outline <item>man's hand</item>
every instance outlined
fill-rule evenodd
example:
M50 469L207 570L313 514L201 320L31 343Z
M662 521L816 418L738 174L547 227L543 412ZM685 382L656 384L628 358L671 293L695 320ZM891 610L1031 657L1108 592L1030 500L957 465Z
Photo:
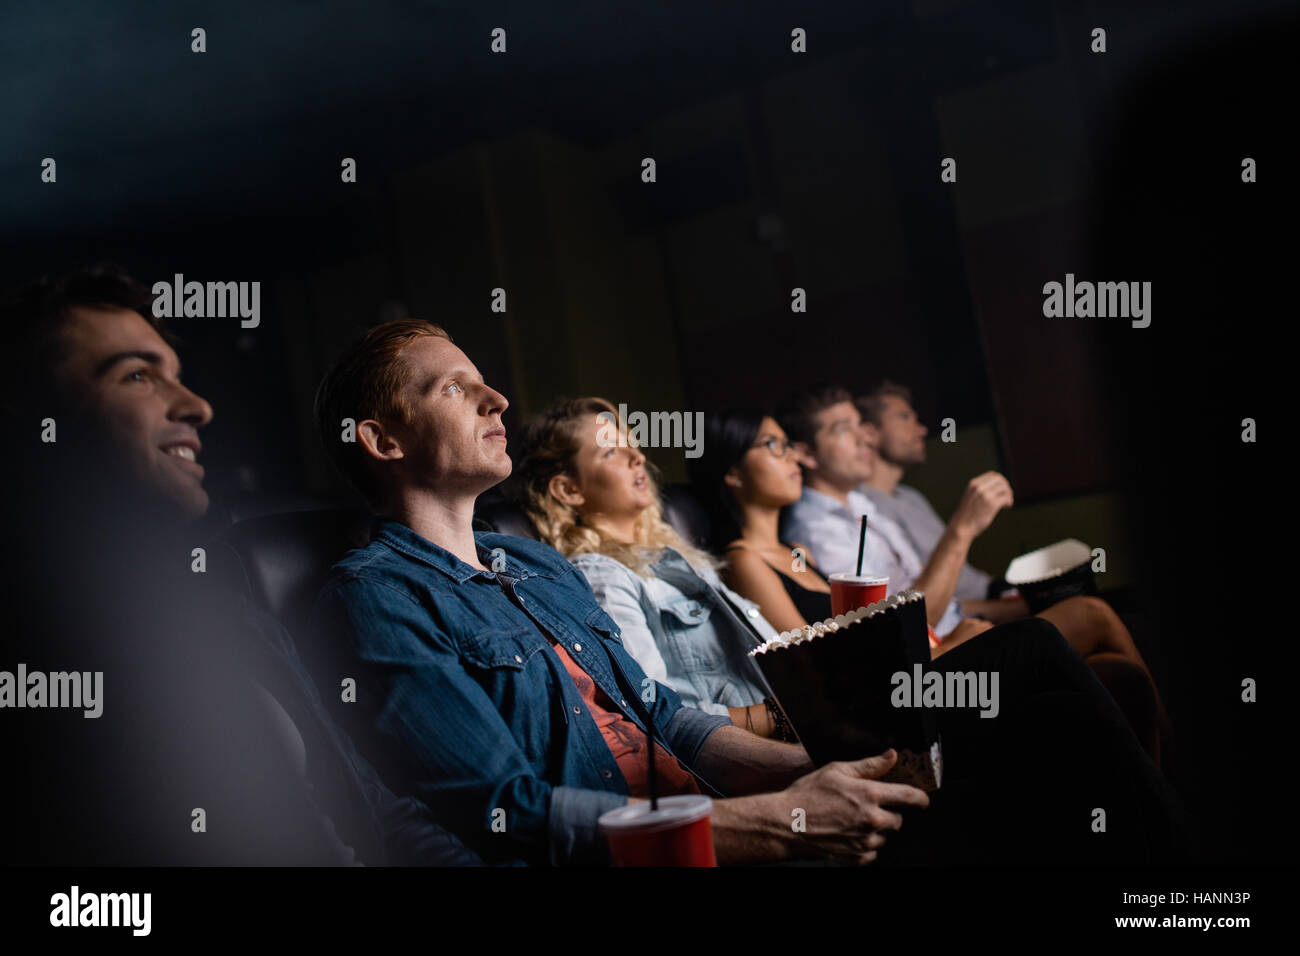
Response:
M950 527L968 539L972 539L988 528L999 510L1012 505L1014 501L1013 492L1007 479L998 472L990 471L973 478L968 484L961 500L949 523Z
M775 805L784 806L783 820L791 819L795 808L803 809L804 832L791 831L791 839L804 845L791 847L792 855L826 857L864 864L873 861L884 842L886 832L901 827L902 817L884 807L906 805L924 807L929 805L928 794L910 785L882 782L878 780L897 762L897 753L891 749L881 755L856 761L830 763L802 777L776 796Z
M955 512L921 573L910 586L926 594L927 623L933 628L941 622L952 599L963 566L973 540L989 526L999 510L1013 503L1012 491L1006 479L998 472L986 472L970 481Z

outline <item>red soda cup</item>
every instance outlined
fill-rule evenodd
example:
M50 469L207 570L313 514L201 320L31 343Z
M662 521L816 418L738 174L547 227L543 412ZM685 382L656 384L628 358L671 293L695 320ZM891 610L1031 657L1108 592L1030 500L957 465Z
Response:
M887 576L859 575L848 573L838 573L829 575L832 611L832 616L837 616L884 599L886 595L889 580Z
M597 825L608 839L614 866L716 866L711 826L712 801L708 796L690 794L659 797L657 810L651 810L650 802L632 804L601 814Z

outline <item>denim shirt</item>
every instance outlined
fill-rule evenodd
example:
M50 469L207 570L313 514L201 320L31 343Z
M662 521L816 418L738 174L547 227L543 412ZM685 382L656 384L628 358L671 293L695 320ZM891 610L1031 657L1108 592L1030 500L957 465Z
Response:
M777 637L775 629L762 616L757 605L727 588L710 568L697 571L677 550L668 547L651 567L651 576L642 576L612 557L599 554L577 555L572 562L584 573L599 603L617 623L624 647L650 677L675 689L685 703L708 713L727 715L729 707L750 706L772 695L758 667L747 654L753 647ZM737 607L758 634L752 633L723 596Z
M323 646L349 650L356 672L332 675L325 683L336 688L345 676L356 679L356 703L337 705L352 711L358 744L397 793L408 793L427 803L445 825L488 860L505 862L601 864L608 861L608 847L596 828L599 814L626 804L628 785L578 690L547 637L554 637L631 722L645 733L642 711L654 722L660 741L688 771L709 734L730 721L685 706L673 689L654 683L622 648L617 625L599 605L583 577L554 548L528 539L480 531L473 534L482 564L499 570L478 570L398 522L376 518L368 547L349 552L334 568L314 607L312 631ZM718 792L699 776L704 792Z

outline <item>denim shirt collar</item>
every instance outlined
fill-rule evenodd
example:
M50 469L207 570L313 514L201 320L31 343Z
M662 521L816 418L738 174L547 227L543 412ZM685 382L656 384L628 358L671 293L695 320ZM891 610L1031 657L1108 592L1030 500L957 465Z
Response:
M379 541L394 550L441 572L459 585L477 576L495 578L499 572L474 568L446 549L428 540L400 522L375 515L371 521L371 541ZM537 576L538 572L524 566L507 552L503 554L505 566L501 573L518 581ZM475 531L474 536L480 560L490 566L493 558L492 549L486 547L483 538L491 533Z
M670 546L664 546L661 550L660 554L651 566L656 567L662 565L676 565L691 568L690 564L682 554Z

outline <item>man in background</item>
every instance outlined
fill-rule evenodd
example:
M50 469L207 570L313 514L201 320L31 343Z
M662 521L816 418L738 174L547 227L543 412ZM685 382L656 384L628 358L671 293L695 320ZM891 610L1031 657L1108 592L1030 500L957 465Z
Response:
M815 563L826 573L852 572L856 567L861 517L867 516L863 571L890 576L890 591L910 587L926 592L929 624L940 637L952 634L969 615L953 593L972 543L1014 499L1008 482L994 471L971 479L957 508L930 554L924 557L901 528L858 489L869 480L877 464L873 430L866 428L849 392L837 386L813 386L792 395L780 413L780 422L799 454L804 476L803 496L783 515L783 539L810 546Z
M929 430L920 421L912 405L910 389L886 380L871 392L854 400L865 425L874 430L876 460L870 476L859 488L877 507L881 514L893 521L903 530L923 560L929 560L944 532L947 524L920 491L901 482L906 472L925 463L925 438ZM966 562L962 565L953 596L961 601L986 599L993 577Z

